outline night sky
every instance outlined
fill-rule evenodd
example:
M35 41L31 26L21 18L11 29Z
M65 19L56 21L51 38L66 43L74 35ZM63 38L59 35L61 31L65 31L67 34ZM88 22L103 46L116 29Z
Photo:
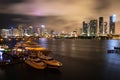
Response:
M120 0L0 0L0 28L7 28L12 25L14 25L20 23L25 23L29 25L38 26L42 25L40 24L45 24L47 28L52 29L58 31L64 30L69 32L75 30L79 30L80 27L82 27L82 21L87 21L87 22L91 19L98 19L98 17L103 16L105 19L105 21L108 21L110 15L115 14L117 15L116 32L116 33L120 33L119 31L120 29L119 27L120 23L120 4L119 6Z

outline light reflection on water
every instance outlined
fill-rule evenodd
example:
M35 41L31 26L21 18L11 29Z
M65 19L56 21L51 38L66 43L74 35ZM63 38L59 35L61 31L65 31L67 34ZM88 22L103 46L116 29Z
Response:
M39 38L39 44L44 47L47 48L48 44L47 43L47 39L45 38Z
M2 57L3 52L0 51L0 61L4 60L3 59L3 55Z
M60 46L61 46L61 51L65 51L66 50L66 46L64 42L65 41L63 41Z
M120 54L114 53L110 53L104 56L107 56L105 57L108 63L116 63L114 64L119 63L120 63ZM107 49L110 50L114 50L114 47L120 47L120 41L118 40L108 40L107 43Z
M114 49L114 47L120 47L120 41L118 40L107 40L106 43L108 44L106 44L108 47L108 49Z
M108 49L114 49L115 46L119 46L120 42L119 40L81 40L77 39L79 40L69 39L48 39L43 38L39 39L40 46L41 45L44 47L49 49L53 51L54 54L64 55L66 56L77 57L81 57L85 56L84 57L88 56L90 59L90 57L92 58L94 56L99 56L97 57L102 56L103 58L103 55L106 56L106 53Z
M120 54L116 54L112 53L113 54L107 54L107 50L112 49L114 49L115 46L118 46L116 47L120 46L120 41L118 40L73 40L67 39L69 40L63 39L64 40L60 39L57 39L53 40L43 40L47 42L43 42L42 45L46 45L46 47L53 51L53 54L56 54L66 56L78 58L95 59L105 60L105 63L109 64L114 63L120 63Z
M53 54L63 55L64 56L84 59L92 60L96 60L101 61L99 60L105 61L102 63L106 64L107 69L108 67L109 66L114 66L115 64L119 64L120 66L120 54L110 53L112 54L107 54L107 50L114 49L114 47L119 47L120 45L120 41L118 40L81 40L65 39L57 39L53 40L52 39L48 40L45 40L41 41L40 39L40 41L42 44L43 45L49 49L53 51Z

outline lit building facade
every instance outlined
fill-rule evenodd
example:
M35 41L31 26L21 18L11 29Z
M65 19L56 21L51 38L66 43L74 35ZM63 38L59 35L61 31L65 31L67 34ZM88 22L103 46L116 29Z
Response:
M35 35L34 34L34 31L33 26L29 26L27 30L27 34L31 36Z
M115 34L115 25L116 19L116 15L112 15L111 17L110 15L110 19L109 26L110 24L109 29L109 34Z
M90 34L91 36L95 36L97 33L97 20L91 20L89 24L90 28Z
M83 22L83 28L82 33L83 35L87 35L88 31L88 25L84 20Z
M1 32L1 36L4 38L8 38L10 35L11 37L10 30L11 29L2 29Z
M105 22L104 23L103 27L104 25L104 32L103 30L104 33L102 34L107 34L107 28L108 30L107 25L109 23Z
M103 27L104 21L103 17L99 17L99 34L103 34L104 32Z
M21 23L19 26L18 24L19 36L24 36L24 32L23 25Z

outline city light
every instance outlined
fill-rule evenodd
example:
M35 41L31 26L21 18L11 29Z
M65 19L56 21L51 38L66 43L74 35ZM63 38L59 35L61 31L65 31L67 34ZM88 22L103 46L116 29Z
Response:
M116 22L116 14L113 14L112 17L112 22Z
M45 28L45 25L41 25L42 28Z
M0 52L0 56L2 56L3 52Z

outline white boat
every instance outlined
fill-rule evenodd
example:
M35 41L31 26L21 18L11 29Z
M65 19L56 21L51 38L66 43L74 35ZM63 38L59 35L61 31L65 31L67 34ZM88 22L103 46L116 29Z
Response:
M60 61L56 60L49 56L41 55L39 55L38 58L39 58L45 63L46 63L48 68L58 68L62 66L62 63Z
M37 58L33 59L29 58L26 60L25 59L25 63L34 68L39 69L44 69L48 66L46 64L39 59Z

